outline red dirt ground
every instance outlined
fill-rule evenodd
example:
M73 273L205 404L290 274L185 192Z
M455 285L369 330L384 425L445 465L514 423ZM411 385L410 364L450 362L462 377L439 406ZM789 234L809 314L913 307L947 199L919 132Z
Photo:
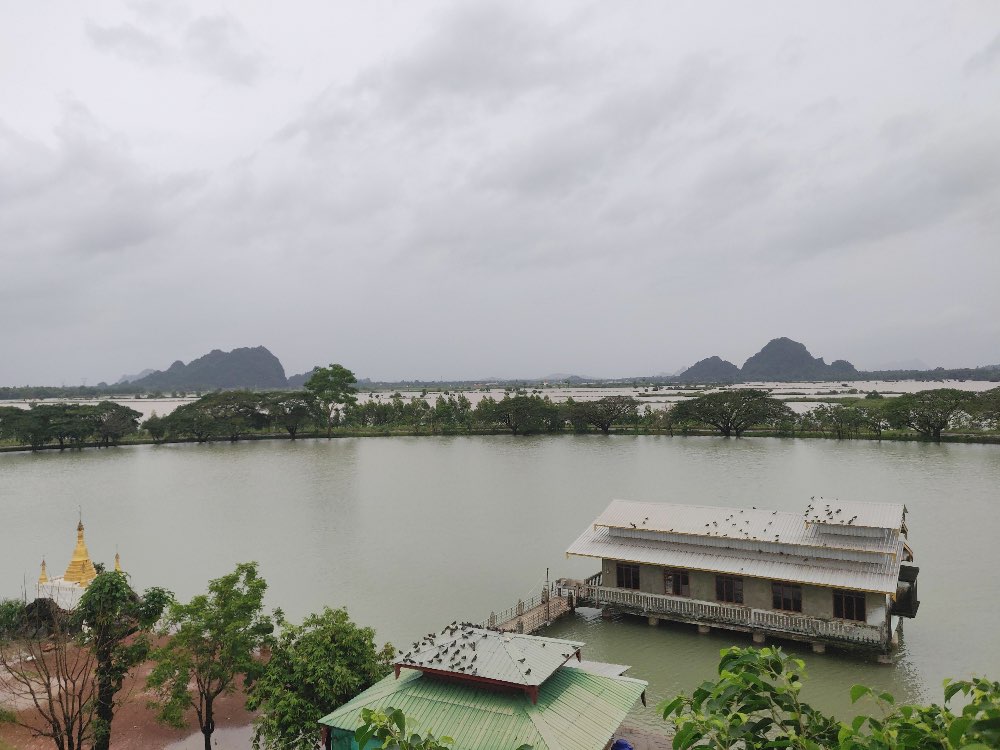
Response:
M111 750L146 750L162 748L199 732L194 711L190 712L188 728L180 730L173 729L157 722L153 712L146 705L152 695L144 690L145 680L152 667L151 662L141 666L135 675L127 680L120 697L124 696L122 704L116 710L112 728ZM221 696L215 703L216 730L250 726L254 715L245 709L245 696L241 690L232 694ZM0 728L0 741L18 750L50 750L55 747L51 739L43 737L33 737L27 729L3 724ZM26 717L31 716L32 711L23 711L20 715Z

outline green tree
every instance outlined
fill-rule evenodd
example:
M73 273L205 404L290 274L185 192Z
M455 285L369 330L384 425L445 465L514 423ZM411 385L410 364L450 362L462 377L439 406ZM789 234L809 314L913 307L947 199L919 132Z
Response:
M362 725L355 731L355 744L360 748L366 748L370 740L378 740L381 747L391 750L447 750L454 741L451 737L445 736L438 738L429 730L424 735L407 728L407 720L402 711L390 707L385 711L364 708L361 713ZM524 746L517 750L524 750Z
M254 723L254 747L288 750L312 750L317 747L320 737L319 719L387 675L396 652L390 644L376 648L374 629L358 626L350 620L346 610L325 608L321 613L309 615L300 627L281 620L282 632L271 650L271 655L263 672L251 687L247 704L251 711L261 711Z
M304 386L309 392L313 393L322 407L327 427L327 436L330 436L333 426L339 423L342 408L357 403L355 384L357 380L353 372L339 364L332 364L324 368L315 368Z
M575 410L579 412L583 420L607 434L614 425L634 424L638 418L638 411L639 401L633 397L624 395L614 395L587 402L580 402L575 405Z
M172 726L184 727L186 710L193 708L204 739L205 750L211 750L211 738L216 726L214 704L220 695L234 692L240 677L250 685L262 669L262 663L254 657L257 651L272 640L273 622L263 611L263 600L267 584L258 574L256 562L238 564L234 572L209 582L208 593L196 596L188 604L172 603L162 625L162 635L169 638L165 645L151 653L155 665L146 683L157 696L158 719Z
M773 425L783 420L794 419L794 414L786 404L770 396L763 390L738 388L724 390L680 402L671 409L671 421L676 424L688 422L710 425L716 428L722 435L740 437L749 427Z
M266 416L262 410L262 396L249 391L221 391L206 395L195 402L211 421L213 433L227 436L231 442L236 442L243 436L266 425Z
M514 435L557 430L561 424L561 410L547 398L534 395L506 395L498 402L488 396L481 400L475 410L476 417L480 422L490 426L509 429Z
M214 434L218 427L213 417L199 400L180 406L162 418L167 434L178 437L182 436L193 437L199 442L203 442L208 439Z
M908 427L940 443L942 430L947 429L958 415L974 408L975 398L970 392L954 389L945 388L928 390L910 394L906 394L890 399L886 407L886 414L893 427Z
M315 421L318 415L318 405L315 397L311 392L293 391L282 391L268 394L263 402L263 406L273 423L278 425L285 429L293 441L297 434L302 427L310 422Z
M80 628L82 645L94 654L97 688L95 703L94 750L108 750L115 707L115 697L121 689L124 679L135 667L146 659L149 653L148 635L159 619L171 598L170 593L160 588L149 588L141 597L129 586L126 574L117 571L101 572L88 586L73 614L72 622Z
M102 401L97 405L93 414L97 435L105 446L113 444L117 445L121 438L137 432L141 413L124 405L109 401Z
M975 415L982 423L995 429L1000 431L1000 387L981 393L976 397L973 407Z
M908 748L946 750L957 748L984 750L1000 744L1000 683L980 678L963 682L945 682L944 706L897 706L892 695L858 685L851 689L852 702L868 696L876 701L880 716L857 715L850 723L842 723L805 703L801 696L805 675L804 662L785 655L780 648L732 648L722 651L717 680L704 682L689 696L682 695L659 706L661 713L675 725L674 750L739 748L745 750L792 748L799 750L903 750ZM959 693L966 697L967 704L957 715L948 708L949 701Z
M148 433L155 443L161 443L166 436L168 429L169 423L157 415L154 411L141 425L144 430Z

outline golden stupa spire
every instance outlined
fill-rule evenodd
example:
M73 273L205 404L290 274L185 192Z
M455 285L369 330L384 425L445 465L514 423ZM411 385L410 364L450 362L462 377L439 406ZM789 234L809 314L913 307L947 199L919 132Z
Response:
M49 583L49 578L47 573L47 569L45 560L43 557L41 564L41 571L38 580L38 584L40 585Z
M116 550L115 559L114 570L119 573L123 572L120 562L120 557L118 552Z
M84 538L84 526L81 519L77 528L77 543L71 560L64 575L64 581L72 583L77 583L85 587L96 577L97 573L89 554Z

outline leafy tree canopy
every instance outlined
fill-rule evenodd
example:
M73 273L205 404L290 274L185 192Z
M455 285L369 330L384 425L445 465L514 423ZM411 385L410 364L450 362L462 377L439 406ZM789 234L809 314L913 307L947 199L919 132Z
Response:
M804 663L783 653L780 648L732 648L722 651L717 680L705 682L689 696L682 695L658 707L665 718L673 723L676 730L673 746L676 750L738 748L749 750L788 748L799 750L888 750L961 748L983 750L1000 746L1000 684L982 678L961 682L945 682L944 706L897 706L892 695L856 684L850 691L853 703L865 697L875 700L879 716L860 715L845 724L802 701L801 693L805 676ZM969 702L956 714L947 705L959 693Z
M211 736L215 729L214 702L221 694L234 692L239 677L251 684L262 669L262 663L254 656L261 647L272 642L273 622L263 611L263 598L268 585L258 574L256 562L238 564L234 572L209 582L208 593L196 596L187 604L173 603L163 621L162 633L170 639L152 654L155 666L148 679L148 685L157 694L158 719L177 728L185 725L185 713L193 708L205 742L205 750L211 750Z
M321 613L309 615L300 627L281 620L282 632L273 646L266 667L251 688L247 705L250 710L261 712L254 724L254 748L313 750L318 744L321 730L318 720L388 674L395 649L388 643L380 649L376 646L374 629L358 626L351 621L346 610L325 608Z
M740 437L749 427L775 424L782 420L794 418L794 414L788 406L762 390L737 388L716 392L678 403L671 411L670 416L674 423L689 422L712 425L723 435Z

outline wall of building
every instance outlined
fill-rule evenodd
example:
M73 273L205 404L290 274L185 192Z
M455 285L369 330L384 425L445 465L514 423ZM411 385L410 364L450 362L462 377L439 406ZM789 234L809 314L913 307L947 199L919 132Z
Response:
M802 615L823 618L833 618L833 589L825 587L802 585ZM743 605L757 609L772 610L772 599L771 580L743 576ZM716 574L700 571L689 571L690 598L708 602L716 602ZM652 565L640 565L640 592L662 595L666 593L664 574L666 568ZM884 623L887 611L885 594L867 593L866 598L866 611L868 624L879 625ZM604 559L602 565L603 585L617 587L617 560Z

